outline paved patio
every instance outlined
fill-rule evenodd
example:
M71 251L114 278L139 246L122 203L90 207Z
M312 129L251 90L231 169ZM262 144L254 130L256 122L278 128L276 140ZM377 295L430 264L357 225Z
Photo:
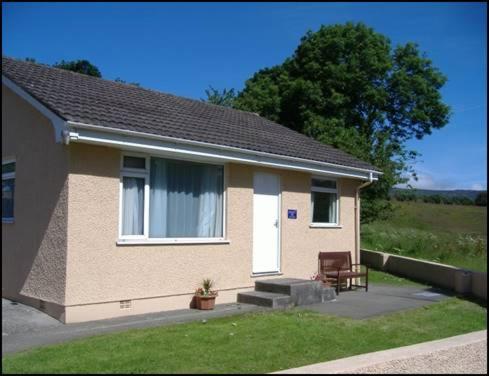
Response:
M33 308L2 298L2 353L11 353L38 346L63 342L82 337L131 329L167 325L234 315L251 312L264 311L271 309L248 304L217 304L214 311L201 311L193 309L187 309L132 316L91 322L65 325L45 314ZM410 309L437 302L448 297L447 293L439 290L416 287L400 287L372 284L367 293L363 289L341 292L335 301L301 307L322 313L360 319L386 314L402 310Z
M303 307L317 312L356 319L363 319L375 316L383 315L403 310L411 309L434 303L447 298L451 295L449 292L434 288L409 287L403 286L402 287L385 285L370 284L368 293L363 289L341 291L336 300L320 304L310 305Z
M251 312L267 310L268 308L245 304L217 304L213 311L202 311L194 309L186 309L123 317L111 319L94 321L84 323L64 324L40 311L28 306L2 298L2 354L17 352L38 346L59 343L78 338L132 329L152 327L196 321L228 316Z

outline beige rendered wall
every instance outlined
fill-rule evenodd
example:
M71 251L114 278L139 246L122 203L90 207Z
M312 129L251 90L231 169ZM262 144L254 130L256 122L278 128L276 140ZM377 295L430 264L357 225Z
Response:
M2 85L2 158L15 156L16 164L14 207L15 223L2 223L2 296L37 306L40 299L46 302L46 307L56 307L51 313L59 318L62 313L61 307L64 303L65 294L67 229L68 153L65 145L55 143L54 129L49 121L40 113L9 89Z
M77 321L162 310L188 307L192 293L205 276L215 280L217 289L221 291L218 303L235 301L238 289L252 289L256 277L251 277L252 267L252 236L253 172L261 169L281 175L282 191L281 265L283 276L309 278L317 269L317 256L319 251L346 250L354 252L354 209L355 189L360 182L343 178L339 182L341 198L340 207L340 221L343 228L310 228L310 174L283 170L264 169L246 165L230 164L226 165L227 183L227 238L230 244L132 245L117 246L119 210L119 185L120 151L112 148L82 144L70 144L71 164L69 184L70 195L68 204L69 220L66 303L67 321ZM128 310L119 310L119 300L132 300L132 308ZM287 209L298 209L298 220L287 219Z

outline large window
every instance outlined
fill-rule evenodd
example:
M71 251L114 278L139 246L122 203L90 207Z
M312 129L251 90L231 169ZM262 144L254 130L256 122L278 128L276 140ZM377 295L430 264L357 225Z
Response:
M14 203L15 181L15 170L16 164L14 160L9 160L5 161L2 161L2 222L13 222L14 218Z
M338 197L337 184L335 180L331 180L318 178L312 178L311 191L312 224L329 226L338 225Z
M121 239L170 239L193 238L223 238L223 166L151 157L124 156L121 175Z

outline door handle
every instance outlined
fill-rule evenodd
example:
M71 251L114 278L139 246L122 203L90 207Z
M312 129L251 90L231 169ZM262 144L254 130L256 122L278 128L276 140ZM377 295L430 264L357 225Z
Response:
M278 228L279 222L278 218L274 223L274 226Z

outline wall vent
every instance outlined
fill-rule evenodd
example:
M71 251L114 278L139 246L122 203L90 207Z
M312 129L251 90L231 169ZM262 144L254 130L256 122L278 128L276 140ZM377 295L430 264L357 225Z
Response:
M123 300L121 301L120 302L120 309L130 309L132 306L132 301L130 300Z
M39 309L41 310L45 310L46 308L45 301L41 300L39 302Z

